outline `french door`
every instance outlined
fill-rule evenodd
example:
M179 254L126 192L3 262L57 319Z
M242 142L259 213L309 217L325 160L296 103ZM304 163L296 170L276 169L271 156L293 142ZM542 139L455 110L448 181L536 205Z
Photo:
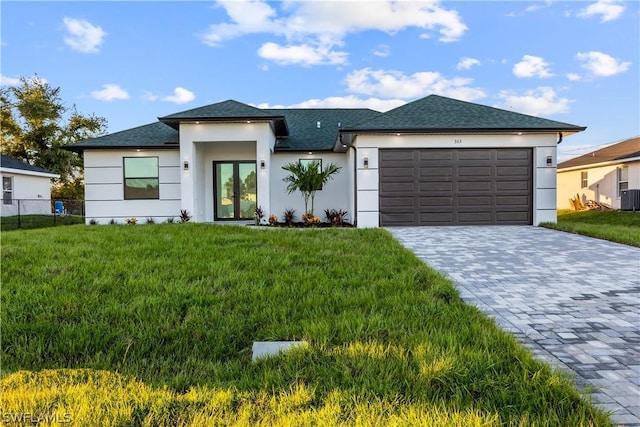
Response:
M256 163L247 161L225 161L223 162L213 162L214 180L214 213L216 221L225 220L239 220L254 219L255 210L257 205L257 176Z

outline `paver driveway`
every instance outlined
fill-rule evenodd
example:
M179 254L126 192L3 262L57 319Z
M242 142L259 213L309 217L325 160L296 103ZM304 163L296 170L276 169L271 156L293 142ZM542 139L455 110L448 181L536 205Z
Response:
M579 388L589 385L596 388L592 398L598 406L614 412L613 421L626 425L640 425L640 249L587 237L532 226L470 226L466 227L394 227L388 229L401 243L434 268L448 275L456 284L464 300L476 306L495 319L505 329L513 333L538 356L553 365L574 371Z

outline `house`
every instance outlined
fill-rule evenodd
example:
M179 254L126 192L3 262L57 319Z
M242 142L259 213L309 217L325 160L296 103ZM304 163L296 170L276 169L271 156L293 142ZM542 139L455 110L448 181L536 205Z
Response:
M51 179L60 176L45 169L30 165L20 160L0 154L0 174L2 178L2 185L3 195L1 209L1 216L6 216L34 214L48 214L52 213L51 200Z
M350 214L348 220L360 227L405 225L530 224L556 220L556 146L565 136L582 131L583 127L435 95L431 95L383 113L368 109L262 109L230 100L161 117L157 122L69 145L68 149L84 153L86 218L103 223L112 219L121 222L127 217L163 219L177 216L181 209L187 210L195 222L214 222L252 220L257 205L267 214L282 216L285 209L295 208L299 219L304 209L300 194L287 194L283 165L291 162L319 160L324 166L331 162L341 166L341 171L315 196L316 215L321 215L324 209L345 209Z
M624 190L640 189L640 137L635 137L605 147L558 164L558 185L557 202L559 210L572 208L569 199L575 199L577 194L583 204L591 200L615 209L621 209L621 197Z

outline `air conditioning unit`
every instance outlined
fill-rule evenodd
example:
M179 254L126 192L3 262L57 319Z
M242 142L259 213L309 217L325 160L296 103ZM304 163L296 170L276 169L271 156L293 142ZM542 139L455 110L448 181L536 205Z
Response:
M626 211L640 211L640 189L634 189L630 190L621 190L621 210Z

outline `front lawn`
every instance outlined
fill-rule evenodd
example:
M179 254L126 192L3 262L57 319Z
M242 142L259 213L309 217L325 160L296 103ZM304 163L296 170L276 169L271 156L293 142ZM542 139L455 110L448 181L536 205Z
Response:
M615 210L610 211L588 210L582 211L562 210L558 212L558 219L557 224L548 223L540 224L546 227L574 233L639 247L640 247L640 212L623 211Z
M69 419L78 425L458 425L610 425L607 416L584 400L566 376L553 372L475 308L463 304L451 282L422 263L383 230L333 229L311 230L264 229L197 224L89 226L20 231L2 234L2 343L2 390L0 402L4 414L43 414L58 421ZM251 363L252 341L305 340L309 345L276 358Z

